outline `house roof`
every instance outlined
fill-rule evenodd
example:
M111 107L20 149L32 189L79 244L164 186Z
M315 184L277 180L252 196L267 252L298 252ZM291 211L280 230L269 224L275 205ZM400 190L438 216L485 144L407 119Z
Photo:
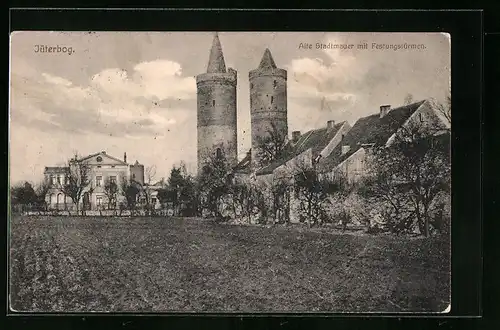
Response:
M319 162L317 167L319 171L328 171L342 162L360 149L363 144L383 145L409 118L426 100L423 100L418 102L392 109L384 116L380 119L380 113L373 114L369 116L358 119L351 129L347 132L342 142L337 145L328 157ZM342 155L342 146L350 146L349 151Z
M102 152L95 153L82 158L78 159L79 162L84 161L93 157L98 156L96 155L101 155L116 161L119 162L124 165L128 165L128 163L124 162L124 161L109 155L104 151L100 151Z
M245 156L233 169L234 172L241 173L249 173L251 170L251 149L250 149Z
M289 142L287 150L288 150L282 158L257 171L256 175L263 175L272 173L275 169L289 161L300 154L312 148L313 158L324 149L345 123L345 121L334 125L330 130L326 127L309 131L302 135L300 137L297 142L293 144Z

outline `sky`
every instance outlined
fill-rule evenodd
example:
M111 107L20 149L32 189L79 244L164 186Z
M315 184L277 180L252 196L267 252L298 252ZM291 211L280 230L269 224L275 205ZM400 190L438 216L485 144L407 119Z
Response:
M196 168L196 75L206 71L214 32L53 32L22 31L11 34L10 61L10 128L10 183L22 181L38 182L42 179L44 166L61 166L76 153L84 156L102 151L121 159L126 151L128 163L138 161L146 166L156 166L156 179L167 178L172 167L183 161L193 173ZM237 99L239 159L243 158L250 147L249 71L257 67L266 48L270 49L277 66L288 71L288 117L289 133L324 127L327 120L348 121L352 126L357 119L378 112L381 104L390 104L393 108L403 104L409 93L415 101L432 97L441 103L450 91L450 36L442 33L410 33L218 32L227 66L238 71ZM419 49L372 49L373 44L405 44L425 45ZM316 44L353 44L352 49L316 49ZM40 52L41 46L71 48L71 52ZM367 43L368 49L358 49L357 44Z

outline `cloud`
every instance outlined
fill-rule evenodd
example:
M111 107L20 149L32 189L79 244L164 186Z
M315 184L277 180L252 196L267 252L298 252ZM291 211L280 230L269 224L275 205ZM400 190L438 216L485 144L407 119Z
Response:
M158 60L136 64L131 75L125 69L109 68L102 70L90 78L87 85L78 85L65 78L44 72L40 74L28 69L25 62L21 67L28 74L12 76L12 119L23 125L44 130L50 129L83 134L87 132L113 136L154 136L160 134L168 127L186 120L192 115L191 108L195 109L196 84L193 77L182 77L182 69L178 63L166 60Z
M48 82L55 85L70 86L72 85L72 82L66 79L48 74L46 73L42 73L42 75L46 80Z
M182 77L182 70L180 64L166 60L154 60L156 61L143 62L135 65L130 76L127 71L117 68L106 69L93 76L91 80L94 86L111 95L117 96L121 96L125 94L134 97L143 97L147 99L159 101L171 99L192 99L196 91L196 80L192 77Z

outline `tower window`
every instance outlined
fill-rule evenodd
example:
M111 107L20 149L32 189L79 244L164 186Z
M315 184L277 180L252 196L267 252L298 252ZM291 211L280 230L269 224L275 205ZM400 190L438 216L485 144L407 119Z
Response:
M212 100L212 106L215 106L215 100Z
M274 100L274 96L271 96L271 104L272 104Z

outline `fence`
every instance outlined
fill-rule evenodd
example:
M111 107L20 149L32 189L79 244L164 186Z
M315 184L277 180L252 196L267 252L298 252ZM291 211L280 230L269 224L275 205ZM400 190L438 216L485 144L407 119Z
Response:
M161 216L165 217L169 216L173 216L173 210L169 209L157 210L151 211L143 210L136 210L132 211L128 210L79 210L78 212L75 210L64 210L52 209L50 210L29 210L19 213L24 215L49 216L82 216L105 217L120 217L143 216Z

